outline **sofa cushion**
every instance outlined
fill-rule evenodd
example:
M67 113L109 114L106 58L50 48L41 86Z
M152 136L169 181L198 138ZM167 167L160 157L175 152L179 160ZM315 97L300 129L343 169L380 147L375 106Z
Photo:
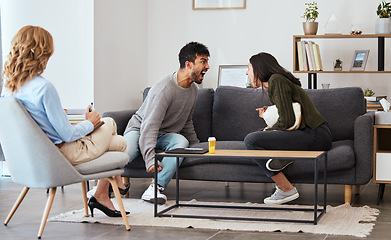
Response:
M337 141L332 143L332 147L327 153L327 171L331 172L352 169L355 165L355 156L353 148L354 141L350 140L343 140L341 141ZM299 160L292 164L285 169L284 172L287 176L302 175L314 174L314 164L312 160ZM324 171L323 166L324 159L322 157L319 161L319 171L322 172Z
M306 90L321 114L325 117L329 124L333 137L333 141L343 140L348 139L353 140L354 136L354 122L359 116L365 114L366 110L366 102L361 88L357 87L349 87L345 88L324 89L318 90Z
M215 99L213 107L212 133L215 138L216 136L217 141L243 141L247 134L265 127L266 125L263 119L261 119L255 109L261 107L271 105L266 91L262 89L243 88L227 86L221 86L216 89L215 95Z
M332 147L327 153L328 161L327 168L328 166L328 171L333 172L333 171L350 169L354 167L355 167L356 162L354 150L354 141L352 140L343 140L339 141L336 141L332 143Z
M214 90L211 88L202 88L198 90L198 94L194 110L192 117L195 131L200 142L204 142L207 141L208 137L212 136L212 115L214 96Z

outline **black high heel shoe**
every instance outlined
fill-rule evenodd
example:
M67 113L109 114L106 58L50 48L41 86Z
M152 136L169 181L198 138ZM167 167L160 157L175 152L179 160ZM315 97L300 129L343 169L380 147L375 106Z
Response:
M121 195L125 195L129 192L130 188L130 183L126 183L124 184L126 188L124 189L118 188ZM111 184L109 186L109 195L110 197L112 192L113 194L113 190Z
M103 213L109 217L120 217L122 216L120 211L116 210L112 210L103 205L97 201L97 200L93 195L88 201L88 205L90 209L91 213L91 216L94 217L93 210L96 208L103 212ZM126 212L126 215L130 213L128 212Z

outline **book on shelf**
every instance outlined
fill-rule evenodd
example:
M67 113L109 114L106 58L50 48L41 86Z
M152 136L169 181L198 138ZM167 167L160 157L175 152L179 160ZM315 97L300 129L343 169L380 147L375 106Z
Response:
M69 121L73 122L84 121L85 119L85 109L64 109L67 115Z
M305 42L305 47L306 53L308 64L308 70L310 71L314 71L315 69L314 63L313 56L311 53L311 51L312 47L310 47L310 43L309 42Z
M312 41L298 41L297 44L297 56L298 70L301 71L323 71L323 67L321 57L319 45Z
M87 109L78 109L68 108L70 109L65 109L65 111L67 114L68 115L84 115L86 110Z
M305 41L301 41L301 44L303 52L303 59L304 71L308 71L308 61L306 52L305 47L305 43L306 43Z
M314 47L312 47L316 44L312 41L308 41L310 54L311 55L311 59L313 67L313 71L316 71L315 58Z
M85 116L84 114L82 115L74 115L76 114L69 115L67 114L69 122L70 121L83 121L85 120Z
M379 103L380 100L384 98L387 99L387 96L371 96L369 97L365 96L364 98L366 99L368 103Z
M320 53L319 45L318 44L314 44L313 45L312 44L313 48L315 63L315 70L318 71L323 71L323 69Z
M298 59L297 57L298 62L297 62L299 67L299 71L304 71L304 61L303 56L304 58L303 53L302 43L303 42L299 41L297 43L297 53Z

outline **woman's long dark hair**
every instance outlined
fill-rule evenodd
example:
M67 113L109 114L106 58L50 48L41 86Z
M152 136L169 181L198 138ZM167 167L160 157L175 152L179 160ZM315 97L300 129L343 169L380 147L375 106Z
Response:
M250 59L250 63L252 64L254 75L254 79L257 81L261 81L261 83L266 82L268 82L270 78L273 74L280 74L284 76L292 82L297 85L301 86L301 82L300 82L299 78L297 78L290 72L281 66L278 62L275 57L268 53L262 52L252 56Z

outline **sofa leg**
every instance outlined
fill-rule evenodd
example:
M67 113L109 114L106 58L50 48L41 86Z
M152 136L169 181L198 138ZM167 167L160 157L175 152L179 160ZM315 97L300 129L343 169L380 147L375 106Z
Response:
M345 185L345 203L347 203L351 204L351 200L352 188L354 186L350 185Z
M130 181L130 178L128 177L122 177L122 180L124 184L127 183L131 182ZM123 196L125 197L129 197L129 191L128 193Z
M360 187L362 186L358 185L355 185L355 194L358 195L360 194Z

